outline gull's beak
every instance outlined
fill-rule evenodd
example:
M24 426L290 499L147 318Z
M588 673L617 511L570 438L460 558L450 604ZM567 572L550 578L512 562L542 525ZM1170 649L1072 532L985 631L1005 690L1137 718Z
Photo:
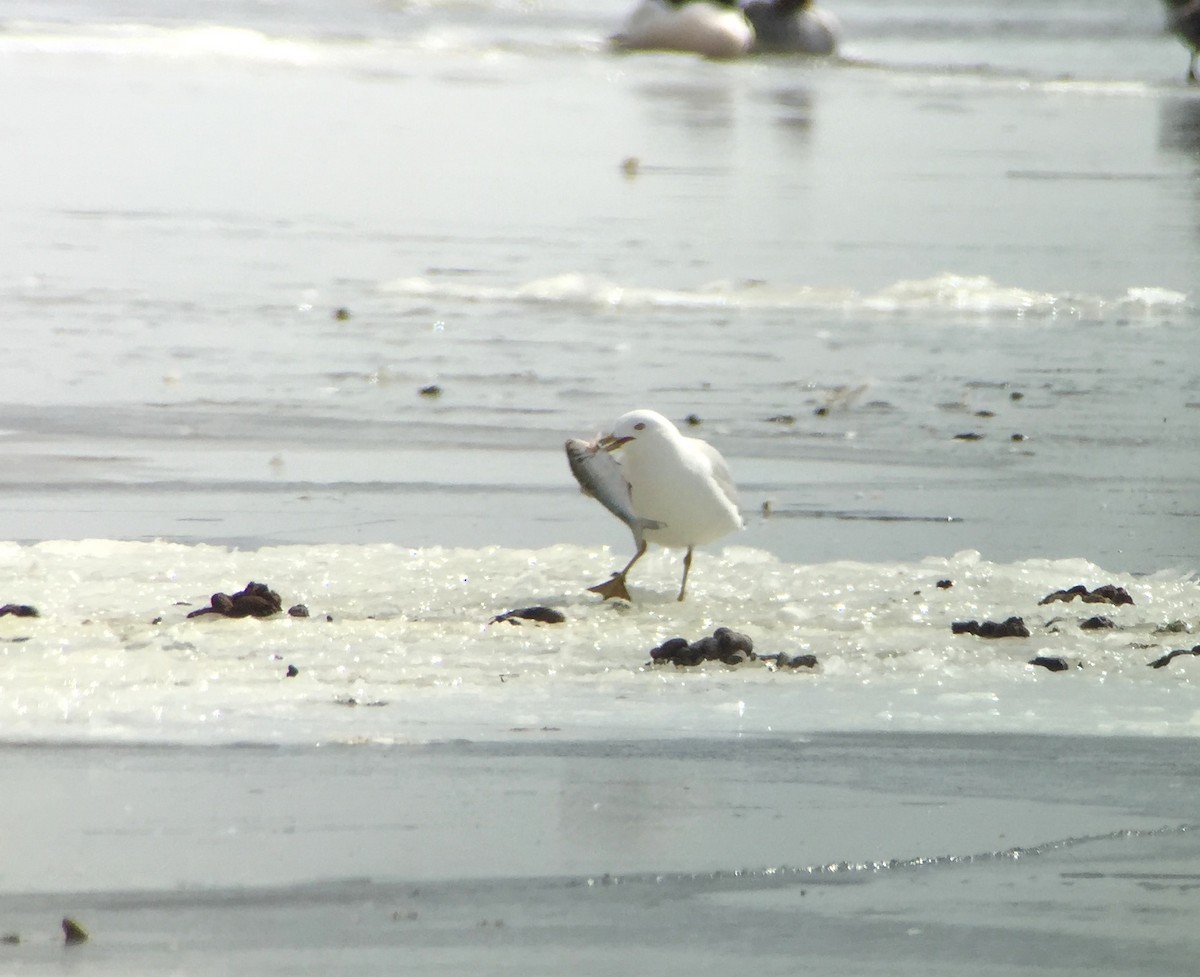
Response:
M597 442L599 447L603 450L611 452L619 448L630 441L635 440L631 437L627 437L618 438L610 434L602 437Z

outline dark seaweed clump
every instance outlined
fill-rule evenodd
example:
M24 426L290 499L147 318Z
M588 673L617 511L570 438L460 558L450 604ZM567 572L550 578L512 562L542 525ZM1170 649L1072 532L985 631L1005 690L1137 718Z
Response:
M1115 605L1130 605L1134 603L1128 592L1123 588L1110 584L1103 585L1090 590L1081 584L1065 590L1056 591L1048 595L1038 602L1040 606L1058 601L1071 602L1077 597L1084 603L1107 603Z
M554 624L566 622L565 614L555 609L545 606L538 605L511 610L497 615L490 619L488 623L492 624L505 621L514 625L519 625L525 620Z
M764 663L773 662L777 668L814 668L818 662L814 655L790 656L782 653L761 655L755 653L753 641L749 636L726 627L718 627L712 635L692 642L682 637L672 637L650 651L651 665L670 664L683 667L692 667L707 661L717 661L733 666L755 661Z
M241 618L250 616L263 618L271 616L283 610L280 595L262 583L250 582L243 590L231 595L218 593L212 595L210 606L190 612L187 617L192 618L208 614L216 614L231 618Z
M1029 637L1030 633L1022 618L1013 616L1002 622L985 621L981 622L973 620L967 621L953 622L951 626L952 634L972 634L984 638Z

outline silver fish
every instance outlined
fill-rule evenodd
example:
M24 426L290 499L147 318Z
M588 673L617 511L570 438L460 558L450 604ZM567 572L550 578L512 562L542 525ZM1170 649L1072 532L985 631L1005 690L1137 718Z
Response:
M588 442L573 438L566 441L565 448L571 471L584 493L597 499L601 504L630 528L639 549L644 545L644 531L664 528L664 523L637 516L633 508L630 487L626 480L619 464L598 442Z

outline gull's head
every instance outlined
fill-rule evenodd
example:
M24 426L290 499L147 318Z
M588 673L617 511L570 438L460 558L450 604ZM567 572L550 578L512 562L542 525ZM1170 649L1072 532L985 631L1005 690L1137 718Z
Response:
M661 414L647 409L640 409L627 413L616 420L611 432L600 439L599 445L606 450L611 451L634 442L650 443L678 438L680 433L673 423Z

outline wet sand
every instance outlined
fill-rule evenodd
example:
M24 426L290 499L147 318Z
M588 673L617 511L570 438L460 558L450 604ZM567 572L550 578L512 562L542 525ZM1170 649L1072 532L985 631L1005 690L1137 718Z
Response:
M672 973L724 973L750 958L761 973L1020 974L1191 974L1200 941L1189 924L1200 874L1196 759L1188 740L826 734L803 740L759 739L578 743L533 729L509 744L444 743L424 747L226 748L4 747L0 757L6 800L0 812L0 933L20 935L19 945L0 945L0 970L16 974L432 973L617 974L652 964ZM92 935L85 945L63 948L58 919L75 917Z

